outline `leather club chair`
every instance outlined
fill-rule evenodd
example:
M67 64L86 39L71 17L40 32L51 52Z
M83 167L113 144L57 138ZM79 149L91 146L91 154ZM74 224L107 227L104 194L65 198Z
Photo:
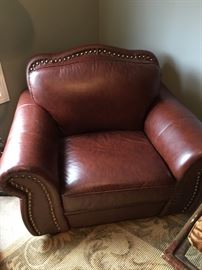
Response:
M21 210L24 223L33 235L53 234L65 231L72 227L80 227L129 219L164 215L192 210L200 203L202 195L201 175L202 171L202 129L201 122L176 99L162 83L158 61L152 53L147 51L128 50L100 45L87 45L63 53L39 55L31 60L27 68L27 79L28 89L21 94L13 122L0 163L0 184L3 190L21 199Z

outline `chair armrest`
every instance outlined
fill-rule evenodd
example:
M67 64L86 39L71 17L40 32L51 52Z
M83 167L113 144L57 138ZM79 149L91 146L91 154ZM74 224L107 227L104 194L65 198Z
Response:
M58 130L54 121L46 111L36 104L35 104L28 91L25 91L21 96L18 104L13 122L0 163L0 184L4 190L21 198L21 203L22 216L27 227L32 234L37 235L48 233L54 233L67 230L67 223L64 217L59 192L58 161Z
M160 97L149 113L145 121L144 130L149 139L164 160L177 181L177 186L176 191L178 198L175 198L180 206L180 197L183 201L187 200L187 204L183 206L185 211L191 206L195 199L199 199L201 192L202 159L202 123L187 109L174 97L164 85L162 85L161 90ZM187 199L182 197L186 194L190 194Z

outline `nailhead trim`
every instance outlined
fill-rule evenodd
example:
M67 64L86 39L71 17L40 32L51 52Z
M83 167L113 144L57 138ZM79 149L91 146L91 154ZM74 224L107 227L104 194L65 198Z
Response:
M27 194L28 202L28 216L33 228L38 235L41 235L41 233L34 221L33 218L32 213L32 209L31 205L32 197L31 191L27 188L26 188L23 186L21 186L13 181L13 178L11 178L9 182L11 185L20 190L26 193Z
M35 71L37 67L46 65L52 63L59 63L68 61L75 57L78 57L91 54L98 55L108 55L112 57L116 57L124 59L129 59L142 60L150 62L155 62L155 59L149 55L147 54L139 53L141 54L126 54L114 51L101 48L90 48L92 49L88 49L73 53L73 54L62 57L54 58L55 59L48 58L37 60L31 64L30 69L29 67L29 72Z
M52 219L59 233L61 230L61 229L57 221L52 202L49 194L44 184L36 177L34 177L30 175L15 175L14 177L10 178L9 183L16 188L26 193L28 198L28 213L29 219L34 229L37 233L39 235L41 235L41 233L33 219L32 212L32 192L27 188L22 185L15 182L14 179L23 178L28 178L36 183L38 183L46 196L50 209Z
M189 209L195 198L197 194L200 183L201 178L202 174L202 169L200 169L197 173L195 181L195 184L193 193L190 199L186 205L183 209L182 212L183 213Z

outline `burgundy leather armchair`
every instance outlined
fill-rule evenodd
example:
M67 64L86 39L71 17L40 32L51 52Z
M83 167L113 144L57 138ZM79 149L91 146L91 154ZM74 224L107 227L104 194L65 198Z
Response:
M66 231L71 227L80 227L134 218L140 218L186 211L194 209L201 201L202 193L201 175L202 171L202 123L174 97L161 82L158 60L150 51L134 51L99 45L89 45L58 54L39 55L31 60L27 68L27 76L28 90L23 92L18 103L12 126L0 164L0 184L3 190L21 199L22 218L29 231L34 235L51 234Z

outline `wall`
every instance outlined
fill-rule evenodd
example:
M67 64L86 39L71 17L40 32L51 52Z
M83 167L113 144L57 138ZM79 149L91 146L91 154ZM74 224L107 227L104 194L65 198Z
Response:
M103 43L124 47L131 49L138 48L151 50L159 57L162 70L163 80L172 91L202 120L202 0L100 0L99 14L100 20L99 28L100 40Z
M159 57L162 68L163 79L170 88L196 115L202 119L202 80L201 76L202 72L202 0L50 0L0 0L0 61L3 67L10 95L11 101L0 106L0 136L6 138L20 92L26 87L25 74L25 66L30 56L39 52L58 51L82 44L98 42L129 48L142 48L151 50Z
M6 138L13 116L17 101L21 91L26 87L25 74L25 67L29 57L40 52L44 52L59 51L85 43L97 42L98 38L98 1L92 0L18 0L0 0L0 52L0 61L2 64L11 100L10 102L0 105L0 136Z

